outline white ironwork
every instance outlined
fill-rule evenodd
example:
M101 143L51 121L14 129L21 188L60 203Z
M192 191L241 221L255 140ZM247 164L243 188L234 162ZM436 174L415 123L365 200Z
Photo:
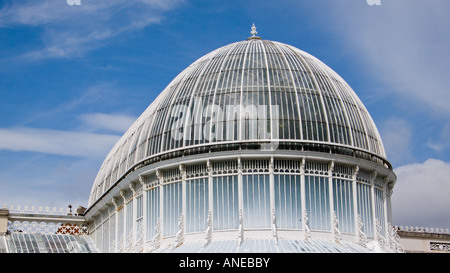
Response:
M159 217L157 220L157 223L155 227L155 231L156 233L154 237L152 238L151 243L151 247L150 251L152 251L157 249L160 247L162 238L161 229L161 221Z
M311 237L311 232L309 228L309 219L307 214L307 210L305 209L303 213L303 217L304 233L304 240L312 244Z
M381 227L380 222L377 217L376 219L375 217L375 227L376 231L375 238L378 245L382 248L387 248L388 246L385 238L382 234L382 225Z
M450 243L434 242L430 242L430 250L434 251L445 252L450 252Z
M8 221L7 231L12 232L24 232L28 233L51 234L56 234L79 235L88 235L88 228L86 224L80 225L76 224L55 222L43 221L22 221L16 220L14 221Z
M174 245L174 249L182 244L183 244L184 240L184 234L185 236L184 229L184 219L183 214L180 214L178 227L178 231L176 235L176 241Z
M239 212L239 219L238 236L238 245L239 247L242 243L244 239L244 235L243 220L243 216L242 209L240 209Z
M35 214L56 215L78 215L76 212L72 211L72 207L71 206L65 207L67 208L59 207L52 207L32 206L24 205L26 206L16 205L18 206L10 205L8 206L5 202L3 205L3 209L7 209L10 213L31 214Z
M404 251L404 249L399 242L400 238L397 233L397 229L389 224L388 227L388 246L391 251L398 253L403 253Z
M139 253L143 252L144 248L144 225L142 224L140 224L138 228L136 239L133 252Z
M207 228L205 232L205 241L203 245L204 247L210 243L212 239L212 218L211 211L208 211L207 222Z
M446 229L442 228L433 228L427 227L401 226L394 227L398 229L398 231L416 232L421 233L435 233L446 234L450 234L450 231L447 227Z
M278 241L277 227L276 222L275 209L272 209L271 220L272 237L275 244L276 246Z
M367 246L367 237L365 233L363 231L363 225L360 214L358 214L357 217L357 243L362 246L365 247Z
M339 221L337 218L336 213L334 210L332 213L333 224L333 228L332 232L333 236L333 240L337 243L340 244L342 240L342 236L340 231L339 228Z

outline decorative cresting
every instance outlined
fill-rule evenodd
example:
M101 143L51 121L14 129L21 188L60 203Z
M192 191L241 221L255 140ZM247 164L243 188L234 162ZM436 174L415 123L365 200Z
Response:
M313 151L344 155L365 159L390 168L377 128L365 107L352 89L337 73L313 56L290 45L258 38L254 29L251 37L247 40L224 46L200 58L179 74L142 114L110 151L103 163L94 182L89 201L90 207L106 192L129 174L145 166L168 159L189 155L234 150L256 150L267 149Z

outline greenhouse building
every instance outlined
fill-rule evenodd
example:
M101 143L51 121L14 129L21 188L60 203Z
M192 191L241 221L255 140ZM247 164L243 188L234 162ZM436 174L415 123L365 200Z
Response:
M198 59L178 75L147 108L115 145L106 157L93 184L87 208L82 214L83 233L87 241L76 241L86 249L101 252L228 252L403 252L396 233L392 226L391 199L396 176L387 158L379 132L366 108L351 87L332 69L313 56L293 46L260 38L253 25L250 38L221 47Z
M390 198L396 177L386 156L380 135L369 113L351 87L334 71L315 57L290 45L261 39L253 26L252 36L245 40L224 46L200 58L179 74L141 115L111 150L100 169L93 185L86 214L90 233L98 249L103 252L137 251L150 252L246 252L348 251L352 252L377 251L396 239L392 235Z

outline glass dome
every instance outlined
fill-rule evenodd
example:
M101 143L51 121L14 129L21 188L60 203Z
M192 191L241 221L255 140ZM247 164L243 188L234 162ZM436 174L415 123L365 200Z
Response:
M166 159L193 154L240 149L263 149L265 144L272 144L271 149L311 149L319 151L362 157L389 167L381 139L373 120L359 98L348 84L334 71L315 57L292 46L277 42L265 40L255 36L246 40L224 46L200 58L180 73L142 114L117 143L107 156L99 171L94 183L89 201L90 206L94 203L123 177L142 166Z

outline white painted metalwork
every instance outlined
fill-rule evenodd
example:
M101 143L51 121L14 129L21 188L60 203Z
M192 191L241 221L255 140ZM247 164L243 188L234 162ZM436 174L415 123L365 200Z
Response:
M303 144L309 143L330 145L343 152L347 148L361 153L387 164L383 146L377 130L367 111L354 92L342 78L316 58L298 49L278 42L256 39L252 39L224 46L199 59L177 76L129 129L111 151L101 167L93 187L89 203L91 205L128 172L150 159L169 154L183 153L188 149L198 148L198 152L207 151L214 145L223 150L230 149L235 144L274 140L277 135L276 141ZM267 106L266 116L259 115L255 116L235 115L225 115L228 106L256 107ZM271 105L279 106L278 128L273 132L251 131L246 133L244 129L252 124L276 124L271 112ZM176 132L183 132L177 139Z
M390 226L389 201L396 178L388 161L378 132L369 114L355 93L342 78L320 61L307 53L288 45L260 39L254 26L248 40L224 46L200 58L178 75L144 112L111 150L100 169L93 186L86 215L94 241L105 252L145 252L210 251L329 252L401 251Z

